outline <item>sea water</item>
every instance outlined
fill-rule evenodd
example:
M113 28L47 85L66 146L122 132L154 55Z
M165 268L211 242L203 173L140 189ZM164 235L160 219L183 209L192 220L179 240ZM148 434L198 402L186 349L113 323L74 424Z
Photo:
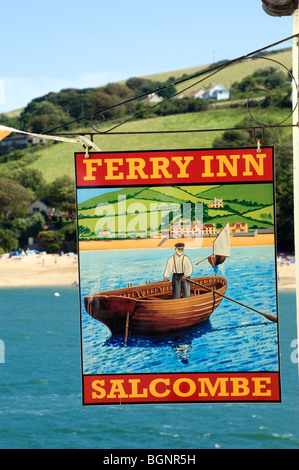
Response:
M81 386L81 364L79 294L77 287L56 287L44 288L0 288L0 338L4 345L4 361L0 361L0 448L7 449L191 449L299 449L299 392L298 365L293 345L297 335L296 320L295 291L279 291L279 334L282 381L282 403L248 404L180 404L96 406L82 407ZM183 370L192 364L194 340L196 344L194 355L199 345L198 340L204 341L210 335L208 331L192 340L191 352L185 364L175 353L168 352L168 366L176 364ZM221 324L212 325L212 335L233 334L234 329L229 316L225 316ZM256 316L248 321L248 330L254 331L258 325L267 333L266 321ZM259 345L260 355L265 353L274 370L277 362ZM240 332L246 331L246 317L242 318ZM163 344L160 349L170 348ZM260 357L255 364L261 363ZM155 367L151 359L151 368Z

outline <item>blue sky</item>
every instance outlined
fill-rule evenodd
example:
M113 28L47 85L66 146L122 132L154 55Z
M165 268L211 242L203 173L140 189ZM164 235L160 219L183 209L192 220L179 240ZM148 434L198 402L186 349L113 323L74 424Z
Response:
M79 204L92 198L96 197L105 193L108 193L112 191L116 191L121 189L123 188L81 188L77 190L77 203Z
M32 99L53 91L71 87L82 88L99 86L131 77L176 70L203 65L224 59L233 59L290 36L292 32L292 20L291 16L280 18L267 15L262 8L262 0L190 0L186 3L179 0L152 0L148 2L133 0L90 0L86 2L76 0L26 1L3 2L1 6L0 31L1 48L0 87L0 113L23 107ZM279 47L290 47L292 43L288 42Z

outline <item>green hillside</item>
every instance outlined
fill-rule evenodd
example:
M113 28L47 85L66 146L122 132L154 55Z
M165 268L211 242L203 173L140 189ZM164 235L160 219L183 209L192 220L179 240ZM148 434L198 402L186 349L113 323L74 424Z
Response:
M248 117L246 108L221 108L217 109L211 108L201 113L190 113L182 115L174 115L133 121L120 127L119 132L148 132L184 130L202 130L206 132L189 133L153 134L138 135L133 134L121 135L104 135L94 136L94 141L102 151L159 150L190 148L212 148L214 140L222 134L218 131L212 132L211 129L219 129L236 126L239 122ZM74 179L74 153L83 151L83 147L79 144L63 143L57 143L38 150L33 155L29 149L25 157L20 160L0 164L0 175L13 173L20 168L34 168L40 170L48 183L63 175L67 175ZM278 109L272 109L270 117L278 122L282 116L282 111ZM260 110L258 115L261 120L268 120L268 110ZM254 140L249 138L247 144L250 148L255 145ZM285 135L291 135L291 127L284 130ZM102 127L103 132L111 126L106 125ZM87 131L82 130L82 134Z
M241 81L245 77L253 74L256 70L272 66L277 67L285 72L286 72L285 68L281 65L279 63L283 64L287 69L291 70L292 66L292 53L290 47L276 52L271 52L262 57L243 60L225 68L212 77L188 90L189 93L194 88L207 87L211 83L220 83L227 88L231 87L232 83ZM207 64L207 65L172 71L148 75L143 77L147 79L165 81L170 77L179 78L184 74L195 74L215 65L213 64ZM178 91L181 91L184 87L189 86L192 82L188 82L177 86ZM192 81L200 80L202 78L197 78ZM272 62L273 60L277 62Z
M273 203L273 199L272 184L265 184L261 185L257 184L251 184L247 185L221 185L214 189L214 188L201 193L201 196L207 199L207 200L212 199L215 197L224 199L226 202L233 201L238 201L238 203L256 203L263 206L268 204Z

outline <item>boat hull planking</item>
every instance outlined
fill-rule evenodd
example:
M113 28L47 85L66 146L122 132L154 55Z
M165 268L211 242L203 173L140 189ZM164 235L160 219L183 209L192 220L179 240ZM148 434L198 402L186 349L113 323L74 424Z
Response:
M138 336L159 336L172 335L181 331L189 330L207 320L220 303L227 287L227 282L225 278L218 276L209 276L211 277L193 278L197 285L192 285L190 298L172 299L172 282L153 283L142 286L120 289L87 296L84 299L85 308L88 314L108 327L113 335Z

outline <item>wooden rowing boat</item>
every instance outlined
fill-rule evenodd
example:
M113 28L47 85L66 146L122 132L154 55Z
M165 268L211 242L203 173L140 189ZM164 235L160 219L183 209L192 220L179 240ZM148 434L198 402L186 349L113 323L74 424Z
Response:
M181 331L188 330L207 320L220 303L227 287L227 281L224 277L215 276L191 278L197 284L191 284L191 296L187 298L172 299L172 283L165 281L113 290L86 296L84 300L85 309L89 315L106 325L113 335L152 336L171 335Z

